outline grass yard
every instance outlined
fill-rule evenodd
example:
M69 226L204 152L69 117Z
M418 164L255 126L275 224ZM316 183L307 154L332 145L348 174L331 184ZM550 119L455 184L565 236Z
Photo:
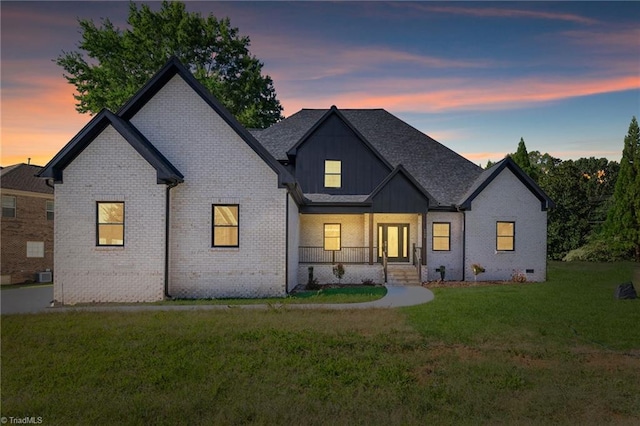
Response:
M125 313L59 313L2 317L2 417L40 416L48 424L379 424L638 424L640 420L640 300L618 301L613 299L614 286L630 278L632 264L552 264L548 283L507 286L435 289L436 299L429 304L396 310L299 311L282 308L259 311L250 310Z

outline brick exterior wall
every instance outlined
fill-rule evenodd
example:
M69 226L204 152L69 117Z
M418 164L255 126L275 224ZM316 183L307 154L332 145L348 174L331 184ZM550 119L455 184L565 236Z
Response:
M12 218L4 217L0 218L1 222L1 266L2 284L12 284L36 281L36 273L47 270L53 270L54 230L54 220L47 220L46 209L46 200L53 201L54 195L33 193L8 189L3 189L1 195L14 196L16 200L16 217ZM27 257L27 242L44 242L44 257Z
M165 185L158 185L156 171L109 125L64 171L62 184L55 184L55 263L54 300L66 304L97 302L131 302L154 301L163 299L164 283ZM123 201L125 205L125 225L124 247L96 247L96 201Z
M188 86L177 74L130 120L184 176L184 182L171 190L169 292L171 296L184 298L233 297L265 297L286 295L287 270L286 243L286 210L287 190L278 186L277 174L235 131ZM239 248L212 248L212 204L239 204Z
M441 279L440 273L435 270L444 264L446 273L445 280L454 280L458 281L463 279L463 267L464 269L463 254L464 218L463 213L453 212L428 212L427 217L427 275L425 279L432 281ZM433 242L432 235L434 222L446 222L450 223L450 251L433 251Z
M525 272L528 281L544 281L546 277L546 246L547 212L541 210L541 203L518 179L510 170L506 169L493 180L472 202L471 210L465 212L466 218L466 239L465 276L467 280L475 279L470 266L475 263L482 265L487 271L478 276L478 280L509 280L515 271ZM496 225L497 221L515 221L515 251L496 251ZM532 269L534 273L526 273L527 269Z

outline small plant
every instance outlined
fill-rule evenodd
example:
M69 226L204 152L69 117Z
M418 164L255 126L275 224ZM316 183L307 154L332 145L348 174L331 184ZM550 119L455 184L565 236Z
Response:
M376 285L375 284L372 279L368 278L369 279L365 279L361 280L362 284L363 285L372 286Z
M340 284L341 282L341 280L345 273L345 269L342 263L339 263L333 267L333 274L338 278L339 282Z
M440 273L440 277L441 277L440 281L444 281L445 279L446 272L446 268L444 265L440 265L439 268L436 269L436 271Z
M485 272L485 268L483 267L479 264L472 264L471 267L474 274L474 281L477 281L477 276L480 274Z
M318 282L318 279L316 278L311 278L308 282L306 286L307 289L310 290L320 290L321 288L321 287Z
M517 283L523 283L527 282L527 279L526 274L521 271L517 270L514 270L512 275L511 277L511 281Z

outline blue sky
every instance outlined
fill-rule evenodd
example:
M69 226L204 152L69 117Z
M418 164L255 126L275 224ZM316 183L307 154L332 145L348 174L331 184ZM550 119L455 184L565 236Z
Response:
M231 23L251 39L251 52L264 62L264 72L271 76L286 117L303 108L384 108L478 164L498 159L515 150L521 136L530 150L539 150L564 159L594 156L619 160L631 116L640 116L640 2L191 2L187 2L187 10L231 18ZM1 2L2 166L32 159L32 163L45 164L91 117L74 112L73 87L62 78L62 70L51 61L63 51L74 50L80 38L76 17L99 20L108 16L119 28L126 28L128 2ZM158 2L145 2L157 10Z

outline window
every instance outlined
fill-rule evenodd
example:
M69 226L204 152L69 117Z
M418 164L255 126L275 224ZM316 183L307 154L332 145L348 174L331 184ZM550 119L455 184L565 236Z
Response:
M337 160L325 160L325 173L324 186L327 188L341 188L341 161Z
M239 205L213 205L213 228L212 247L239 247Z
M96 246L124 246L124 202L97 202L97 231Z
M39 242L27 241L26 250L27 251L26 256L29 258L43 258L44 256L44 242Z
M341 250L341 224L324 224L324 250L334 250L336 251Z
M46 216L47 220L53 220L54 218L54 201L46 201Z
M1 196L2 210L2 217L16 217L16 197L12 196Z
M450 223L446 222L434 222L432 225L432 251L450 251Z
M499 251L515 251L515 222L497 222L496 227L496 233L497 237L496 242L496 249Z

